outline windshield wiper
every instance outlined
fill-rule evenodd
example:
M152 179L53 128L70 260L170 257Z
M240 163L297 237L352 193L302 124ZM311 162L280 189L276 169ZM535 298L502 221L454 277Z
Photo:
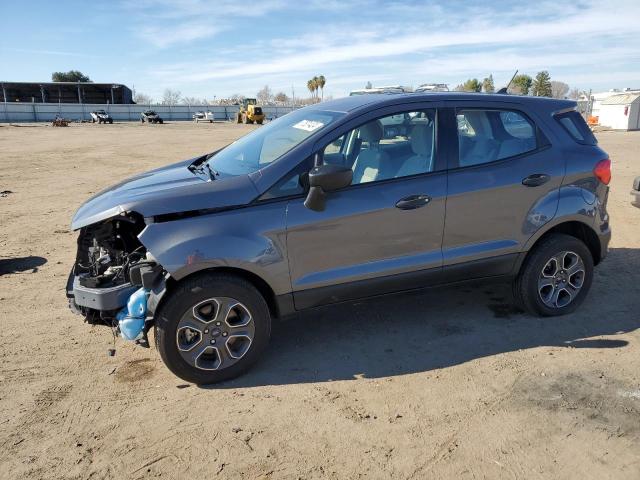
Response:
M211 167L207 161L203 163L198 165L189 165L188 169L193 172L201 173L205 173L209 176L209 180L211 181L215 180L215 176L219 176L219 173L213 169Z

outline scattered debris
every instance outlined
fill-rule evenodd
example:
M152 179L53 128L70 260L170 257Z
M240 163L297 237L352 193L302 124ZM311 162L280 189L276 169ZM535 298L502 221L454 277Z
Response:
M71 120L62 118L62 117L57 116L52 122L52 126L57 127L68 127L69 123L71 123Z
M13 192L9 190L5 190L1 192L0 193L0 197L7 197L8 195L13 193Z

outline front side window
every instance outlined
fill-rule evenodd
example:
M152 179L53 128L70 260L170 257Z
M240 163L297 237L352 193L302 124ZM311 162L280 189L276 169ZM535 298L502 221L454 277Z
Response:
M462 167L482 164L500 160L532 151L537 148L536 129L530 120L522 113L510 110L458 109L457 115L459 154L459 166Z
M213 170L222 176L229 176L249 174L267 166L298 145L312 135L322 131L344 114L340 113L302 109L287 114L241 138L228 146L209 159L209 164Z
M336 164L350 167L353 171L352 185L374 182L432 172L435 168L435 141L436 109L404 112L376 119L349 131L326 146L323 152L323 161L327 164Z

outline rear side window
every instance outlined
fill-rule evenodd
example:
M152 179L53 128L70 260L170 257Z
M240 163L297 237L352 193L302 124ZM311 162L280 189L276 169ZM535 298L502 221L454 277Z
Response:
M568 134L578 143L588 145L597 145L597 140L578 111L571 111L554 116L556 119Z
M520 112L512 110L501 110L495 109L487 110L475 109L458 109L457 114L459 153L459 166L463 167L483 164L523 154L537 149L536 127L525 115Z

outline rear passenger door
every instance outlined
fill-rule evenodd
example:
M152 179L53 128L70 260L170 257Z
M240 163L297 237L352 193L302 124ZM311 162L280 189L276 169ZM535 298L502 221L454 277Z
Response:
M563 158L554 155L547 138L529 113L517 104L496 103L492 104L473 102L448 102L448 113L455 116L456 129L448 138L458 153L449 169L446 220L443 239L443 260L445 281L507 274L511 271L518 254L529 237L555 215L558 202L558 190L562 182L565 168Z

